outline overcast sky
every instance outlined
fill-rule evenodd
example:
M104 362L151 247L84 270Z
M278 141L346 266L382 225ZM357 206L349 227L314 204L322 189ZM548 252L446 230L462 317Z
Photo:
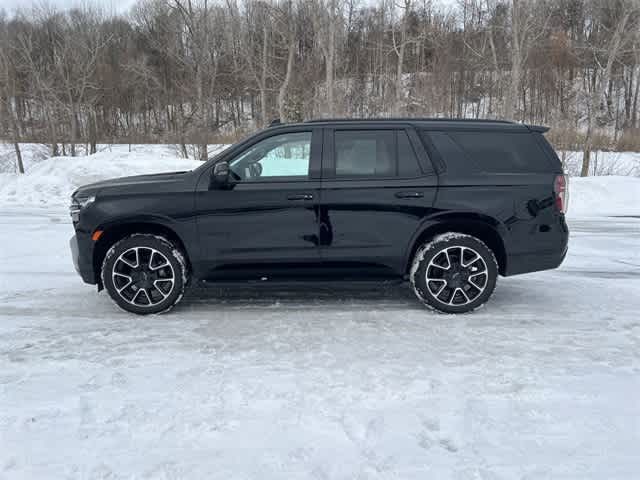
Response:
M81 0L45 0L44 2L41 0L0 0L0 9L4 9L8 12L12 11L19 7L22 8L29 8L33 5L47 4L62 9L64 9L86 3ZM136 0L106 0L102 1L92 1L87 3L102 4L107 11L113 8L113 10L124 14L134 4Z

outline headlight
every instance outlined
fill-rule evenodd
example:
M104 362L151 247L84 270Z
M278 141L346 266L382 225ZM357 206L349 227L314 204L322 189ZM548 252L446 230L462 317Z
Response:
M79 222L79 214L81 210L87 206L95 201L95 195L88 196L86 195L78 194L71 197L70 214L73 222Z

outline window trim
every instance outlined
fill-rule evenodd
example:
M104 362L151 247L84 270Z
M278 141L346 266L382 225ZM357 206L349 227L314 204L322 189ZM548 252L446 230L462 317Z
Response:
M439 171L437 162L434 162L434 159L430 151L424 145L416 128L411 127L405 129L413 148L424 176L438 175Z
M428 155L424 148L419 143L416 147L415 137L411 134L415 133L414 129L407 125L395 125L377 125L373 126L357 125L343 125L327 127L324 130L324 146L322 154L322 179L334 181L360 181L365 180L369 181L378 180L382 181L399 180L412 180L437 174L433 166L429 172L421 158L424 153L424 158L430 162ZM405 132L416 157L418 169L418 174L409 176L401 175L384 176L364 175L340 176L336 175L335 140L335 133L345 131L380 131L383 130L390 130L396 132L395 138L396 172L398 167L398 148L397 133L403 131Z

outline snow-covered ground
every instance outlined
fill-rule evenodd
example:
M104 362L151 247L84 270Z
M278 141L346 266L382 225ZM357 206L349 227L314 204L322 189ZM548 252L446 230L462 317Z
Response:
M604 176L600 177L572 178L569 181L569 212L570 217L634 216L640 217L640 178L616 176Z
M640 177L640 153L636 152L613 152L593 151L591 157L589 174L596 176L606 176L611 175ZM579 176L581 172L583 156L583 152L570 151L560 152L558 154L565 164L565 171L572 176Z
M47 184L42 178L16 186L15 177L5 177L0 185L0 478L39 478L378 479L631 479L640 475L640 220L626 215L639 215L640 178L571 179L570 254L559 270L501 279L488 306L471 315L445 316L423 310L406 287L256 289L249 287L192 291L170 315L136 317L119 310L106 295L83 283L73 270L67 243L72 230L65 208L67 200L42 202L42 198L73 187L78 164L50 171L57 180ZM139 173L144 160L121 157L119 168L96 164L84 174L122 169L121 174ZM167 158L144 170L175 168ZM31 200L18 202L11 185Z

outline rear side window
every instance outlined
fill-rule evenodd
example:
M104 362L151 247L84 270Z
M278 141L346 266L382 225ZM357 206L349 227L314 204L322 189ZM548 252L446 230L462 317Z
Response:
M335 132L334 143L335 172L337 177L418 177L421 173L416 155L407 135L404 130L344 130Z
M450 131L452 132L432 132L428 134L435 147L440 153L448 167L453 167L457 171L477 171L491 173L531 173L548 172L551 168L546 154L531 133L480 132Z

